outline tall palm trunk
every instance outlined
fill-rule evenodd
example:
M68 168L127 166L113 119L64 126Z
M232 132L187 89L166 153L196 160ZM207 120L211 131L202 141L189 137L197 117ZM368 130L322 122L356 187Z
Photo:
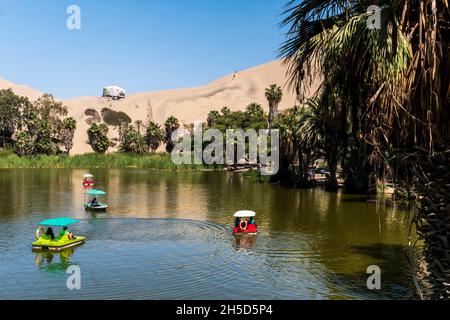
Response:
M351 95L350 99L351 103L351 128L352 140L350 145L351 151L346 175L345 186L345 190L347 193L362 194L366 194L369 189L369 177L370 173L367 167L367 160L368 154L367 149L367 145L361 138L361 128L360 109L361 103L360 94L357 88L353 87L351 90Z
M268 121L269 125L269 129L271 129L274 122L278 115L278 104L272 101L272 102L269 103L269 117Z
M426 294L426 298L435 299L450 299L450 294L447 283L450 281L450 238L449 233L450 211L450 147L445 148L442 145L440 150L437 150L434 156L430 157L426 154L416 160L418 164L416 173L417 181L417 191L421 194L420 203L420 208L415 219L417 233L424 242L424 265L427 270L421 270L427 272L426 282L431 283L432 287Z
M327 189L331 191L337 191L338 189L337 174L337 167L338 159L337 161L338 153L337 143L330 143L329 146L326 151L326 160L327 160L330 172L330 176L328 181L327 184Z

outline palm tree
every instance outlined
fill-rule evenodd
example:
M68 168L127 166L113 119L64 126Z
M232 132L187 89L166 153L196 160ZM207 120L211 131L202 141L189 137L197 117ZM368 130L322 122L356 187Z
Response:
M221 109L221 111L222 115L226 117L230 115L231 113L231 111L229 107L225 106Z
M296 106L280 113L273 127L280 131L280 169L278 175L272 178L272 182L279 182L294 185L298 187L308 187L312 185L308 178L308 173L311 162L322 155L322 137L315 134L318 129L315 125L311 125L312 133L308 128L311 122L308 118L313 114L307 104L306 106Z
M165 129L165 133L166 151L170 153L173 149L174 148L174 144L172 141L172 135L175 131L179 129L180 125L178 119L172 116L170 116L166 121L164 125Z
M159 147L164 138L164 134L158 124L152 121L150 121L147 127L146 138L148 146L149 146L152 153L155 153L156 151Z
M391 132L395 125L395 114L404 118L410 117L398 110L398 97L408 96L401 85L408 68L410 53L406 35L400 32L390 16L382 31L370 30L367 26L369 1L351 1L347 2L329 1L319 3L308 0L303 2L291 1L286 12L287 16L283 23L290 26L287 41L281 49L281 54L286 60L291 78L290 85L300 94L308 83L320 73L324 75L321 90L335 93L341 102L335 112L341 114L341 118L346 122L344 126L350 139L348 161L343 162L346 178L346 187L348 191L363 193L368 191L375 174L382 165L383 154L381 146L390 144ZM352 67L342 67L350 63Z
M337 169L339 152L342 148L342 141L339 137L340 131L340 123L338 120L339 115L335 113L336 108L332 108L335 101L329 98L333 96L323 95L308 100L299 122L300 126L298 132L301 141L312 149L315 149L318 154L323 153L328 165L330 172L330 177L327 184L328 190L337 191L338 187L337 176Z
M271 84L270 87L266 89L265 94L267 101L268 99L269 107L269 128L271 127L276 118L278 114L278 108L279 104L282 100L283 94L281 87L280 87L275 84Z
M385 165L394 166L398 178L408 184L408 176L425 177L416 179L416 189L423 194L422 206L428 208L416 217L419 235L425 239L425 251L432 262L430 269L434 279L447 279L442 270L449 269L450 263L443 253L449 248L442 239L448 239L448 228L442 225L434 226L437 220L445 221L445 217L430 215L430 207L438 207L442 200L428 186L433 184L441 189L441 193L450 193L449 180L443 184L442 177L428 183L432 177L439 177L431 171L439 166L439 161L432 156L438 150L450 150L450 101L449 97L450 79L450 65L448 58L450 47L450 18L448 0L406 0L378 2L384 13L380 31L367 28L368 13L367 9L374 1L357 0L341 1L291 0L288 5L282 25L288 28L288 37L280 52L289 68L291 86L300 95L307 83L319 73L323 74L322 90L335 93L340 102L331 106L341 119L340 132L347 135L343 141L345 152L342 156L347 185L364 192ZM414 165L401 164L400 159L408 159L423 152ZM387 162L386 153L396 149L395 162ZM441 283L438 292L445 292L445 285ZM441 152L439 159L447 158ZM425 229L422 225L431 226Z
M140 154L144 154L147 152L148 148L147 144L144 137L137 131L133 129L126 134L122 142L119 147L119 152L126 153Z
M291 110L287 110L280 114L273 125L274 128L278 129L280 134L279 151L279 170L276 175L271 177L271 182L279 182L283 184L295 185L296 183L297 175L294 168L296 156L292 139L296 134L298 124L294 122ZM294 178L291 172L294 172Z
M14 143L14 150L15 152L19 157L30 156L33 154L33 139L29 132L23 131L19 131L16 135Z
M134 123L137 129L137 131L140 135L141 133L141 127L143 127L143 123L144 125L143 121L139 120L136 120Z
M212 127L213 126L217 123L217 119L220 117L220 113L217 111L213 110L208 113L207 122L208 127Z
M95 151L102 154L106 152L108 149L110 145L110 141L108 137L107 136L109 130L107 125L102 123L102 124L93 123L89 129L87 131L88 135L89 143L94 151Z
M133 130L134 130L134 126L128 122L121 122L119 126L119 142L122 142L127 133L128 133Z
M246 107L246 112L250 117L254 119L254 121L259 121L264 120L265 116L264 111L261 105L257 103L254 102L252 103Z

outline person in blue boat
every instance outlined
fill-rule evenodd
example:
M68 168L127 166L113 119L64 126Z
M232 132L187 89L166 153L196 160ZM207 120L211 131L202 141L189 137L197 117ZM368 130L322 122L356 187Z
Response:
M99 206L99 204L96 197L93 197L95 198L91 201L90 205L91 207L95 207Z

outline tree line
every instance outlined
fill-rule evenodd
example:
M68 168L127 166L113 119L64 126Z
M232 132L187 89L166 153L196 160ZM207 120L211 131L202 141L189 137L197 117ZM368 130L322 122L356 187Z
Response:
M42 154L49 155L55 155L63 153L69 153L73 146L73 140L76 127L76 120L67 116L67 108L60 102L56 102L52 95L45 94L34 102L25 97L15 95L11 89L6 90L0 90L0 139L2 148L10 147L20 156L30 156Z
M133 123L129 122L123 122L119 124L118 129L119 136L118 141L118 151L122 153L138 154L155 153L164 143L166 146L166 151L170 153L173 148L173 144L171 140L172 133L176 130L180 128L180 121L171 115L162 126L153 121L149 121L146 125L143 121L138 120ZM114 144L108 136L109 130L108 124L94 122L87 131L89 144L95 152L103 154L107 152L109 148Z

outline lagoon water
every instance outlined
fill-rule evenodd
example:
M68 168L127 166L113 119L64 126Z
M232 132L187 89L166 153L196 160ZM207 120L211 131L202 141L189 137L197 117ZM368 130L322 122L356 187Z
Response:
M87 170L47 169L13 170L0 170L0 299L416 299L411 271L405 258L409 213L387 206L382 200L377 203L366 202L364 197L329 193L320 189L300 190L262 184L237 174L218 172L194 172L178 173L156 172L138 169L98 169L89 171L96 176L96 187L109 192L104 200L110 207L107 213L94 214L84 211L81 178ZM33 253L31 247L38 221L59 216L81 219L80 223L71 229L89 239L84 245L61 253ZM260 235L238 239L232 236L233 213L241 209L256 210ZM377 264L381 269L382 289L374 292L367 289L367 267ZM67 267L77 265L81 272L81 290L68 290L66 284L68 278Z

